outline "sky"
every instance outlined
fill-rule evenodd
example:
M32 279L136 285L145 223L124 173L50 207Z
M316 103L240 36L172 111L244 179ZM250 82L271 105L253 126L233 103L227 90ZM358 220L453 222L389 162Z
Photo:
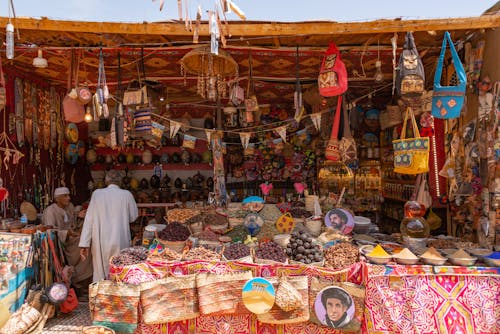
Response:
M368 21L387 18L417 19L452 18L478 16L495 4L498 0L418 0L414 1L400 0L232 0L243 11L248 20L265 21L281 21L286 22L320 20L328 20L342 22ZM159 11L160 0L32 0L13 0L16 16L21 17L46 17L51 19L85 21L130 22L151 22L164 21L178 18L177 0L165 0L163 11ZM201 5L203 12L202 19L207 19L206 10L213 9L217 0L181 0L188 4L189 16L194 20L197 6ZM9 0L3 0L0 5L0 16L9 16ZM233 12L227 15L229 20L240 20Z

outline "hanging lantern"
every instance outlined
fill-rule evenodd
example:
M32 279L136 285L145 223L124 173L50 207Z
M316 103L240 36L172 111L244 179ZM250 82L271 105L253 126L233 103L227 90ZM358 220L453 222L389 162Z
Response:
M181 60L181 74L185 75L190 74L197 75L198 79L197 84L197 93L204 98L209 100L214 101L219 97L227 97L227 78L236 78L238 75L238 65L234 59L225 51L219 48L218 55L211 53L210 46L204 46L192 50L185 55Z

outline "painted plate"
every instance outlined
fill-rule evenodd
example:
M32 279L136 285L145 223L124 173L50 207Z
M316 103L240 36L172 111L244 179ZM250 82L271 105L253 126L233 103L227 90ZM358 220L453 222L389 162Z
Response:
M261 277L257 277L249 280L245 284L242 289L242 295L243 303L247 309L251 312L255 314L261 314L266 313L273 307L275 300L275 290L272 284L267 280Z
M77 143L79 135L78 129L75 123L68 123L65 130L65 134L66 140L70 143Z

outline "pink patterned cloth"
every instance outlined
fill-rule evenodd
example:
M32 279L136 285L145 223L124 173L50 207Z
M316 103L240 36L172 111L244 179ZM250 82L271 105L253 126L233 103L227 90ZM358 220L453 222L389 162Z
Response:
M500 333L500 277L498 268L481 268L414 266L381 266L367 265L367 275L365 303L365 324L367 333L397 333L412 334L416 333L473 334Z

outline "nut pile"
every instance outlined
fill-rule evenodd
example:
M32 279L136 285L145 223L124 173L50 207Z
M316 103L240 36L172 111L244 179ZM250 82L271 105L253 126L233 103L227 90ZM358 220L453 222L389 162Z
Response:
M157 254L153 255L151 253L148 257L148 260L152 260L175 261L180 261L182 258L182 254L179 253L169 248L165 247L162 251Z
M163 240L172 241L183 241L187 240L190 235L190 233L189 229L185 226L179 223L175 222L167 224L167 225L163 230L158 233L158 237Z
M341 269L349 266L357 262L358 262L358 255L359 251L358 248L350 243L344 242L340 242L330 247L324 251L324 257L325 261L323 266L327 268L337 269Z
M284 249L277 244L273 241L269 241L260 244L256 251L256 257L262 259L272 260L278 262L284 263L287 259Z
M313 239L307 232L302 232L294 231L291 235L290 241L286 249L286 253L290 259L306 264L310 264L314 262L321 262L323 259L323 254L321 245L313 243Z
M205 214L204 221L205 225L227 225L228 223L228 219L218 214L207 214L206 216Z
M138 264L146 261L148 256L148 251L146 248L139 246L135 247L132 247L124 249L117 255L112 258L111 263L116 266L124 266Z
M168 210L167 215L168 222L179 222L184 223L191 218L200 214L199 210L184 208L186 209L174 209Z
M216 252L211 250L204 247L197 247L189 250L185 255L184 259L187 260L199 260L212 261L216 261L220 260L220 254L216 253Z
M219 235L210 230L204 230L196 235L197 238L201 240L210 241L219 241Z
M244 244L240 243L234 243L225 248L224 252L223 254L226 259L230 260L234 260L242 258L250 255L250 248Z

